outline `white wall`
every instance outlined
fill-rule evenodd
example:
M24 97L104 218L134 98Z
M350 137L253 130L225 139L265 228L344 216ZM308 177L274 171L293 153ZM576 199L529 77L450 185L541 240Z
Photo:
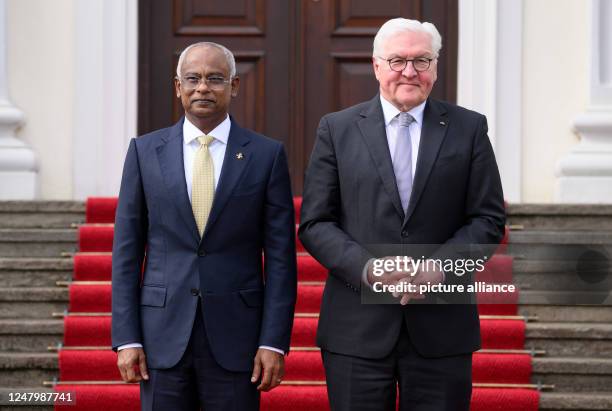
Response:
M524 4L523 15L522 96L523 101L522 108L523 129L522 138L522 202L552 202L554 198L555 176L556 162L570 150L572 146L578 143L578 137L572 132L572 123L576 115L586 108L588 97L589 49L588 2L583 0L526 0Z
M73 94L74 26L74 0L7 0L7 55L9 86L9 94L12 102L26 114L25 125L17 131L17 136L25 141L35 152L39 160L39 182L41 199L72 199L72 175Z

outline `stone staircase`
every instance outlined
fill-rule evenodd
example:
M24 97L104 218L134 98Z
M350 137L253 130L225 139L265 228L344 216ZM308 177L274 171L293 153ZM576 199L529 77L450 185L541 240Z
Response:
M68 299L68 289L55 286L57 281L68 281L71 277L73 262L69 255L76 250L77 231L74 225L85 222L85 205L79 202L11 202L0 202L0 399L6 400L9 392L21 392L25 391L50 392L51 388L43 387L42 382L52 380L57 377L58 369L57 353L47 350L62 341L63 320L52 318L52 312L64 312ZM52 406L6 406L4 400L0 405L0 410L51 410Z
M534 357L532 382L556 386L553 391L542 392L540 410L612 410L612 305L609 297L605 304L595 305L568 304L571 300L588 301L595 295L609 294L612 289L612 271L609 258L612 254L612 205L551 205L517 204L508 206L508 223L511 227L508 253L514 256L514 280L521 290L519 313L537 320L527 324L526 339L526 348L546 351L544 356ZM590 270L594 265L581 265L577 262L593 263L592 252L608 257L608 264L597 265L597 269Z
M512 228L508 253L515 255L515 280L521 289L520 313L531 320L527 323L526 347L544 354L536 355L533 362L533 384L554 385L555 389L542 392L540 409L546 411L569 410L575 411L612 410L612 305L579 306L564 304L540 304L543 298L564 298L572 292L593 293L593 284L576 281L575 264L571 259L551 258L547 250L552 246L574 244L599 247L598 250L612 250L612 206L511 205L508 210ZM62 340L63 320L51 317L51 313L65 311L68 300L68 289L56 286L56 281L70 281L73 263L70 254L76 250L77 232L73 225L84 222L84 204L77 202L0 202L0 398L6 398L6 393L26 390L49 391L41 382L53 380L58 374L57 354L47 348L56 346ZM31 406L12 407L0 405L0 410L50 410L51 406ZM597 286L607 286L609 279L605 278Z

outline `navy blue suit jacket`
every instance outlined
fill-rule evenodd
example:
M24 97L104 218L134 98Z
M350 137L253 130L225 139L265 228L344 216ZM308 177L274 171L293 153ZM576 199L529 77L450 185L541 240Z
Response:
M288 351L297 289L294 211L286 156L281 143L239 127L233 119L222 169L209 219L204 234L200 239L188 195L184 172L182 120L170 127L131 140L125 162L115 223L112 271L112 348L137 341L143 344L149 368L170 368L179 361L187 346L195 317L199 290L201 294L204 320L212 353L221 366L232 371L251 371L258 346L267 345Z

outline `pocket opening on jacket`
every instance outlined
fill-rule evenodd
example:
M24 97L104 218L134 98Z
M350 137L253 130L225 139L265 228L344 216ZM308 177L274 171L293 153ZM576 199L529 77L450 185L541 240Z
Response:
M140 305L146 306L157 307L164 307L166 298L167 288L163 286L157 286L143 285L141 289L140 296Z

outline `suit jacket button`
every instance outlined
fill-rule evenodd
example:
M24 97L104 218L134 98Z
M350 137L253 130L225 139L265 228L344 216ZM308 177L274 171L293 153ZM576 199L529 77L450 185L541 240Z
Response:
M407 237L408 235L408 231L405 230L401 232L402 237Z
M191 290L191 294L194 296L198 296L200 293L199 289L195 288L192 288Z
M198 256L202 257L206 256L206 252L203 250L199 250L198 252Z

